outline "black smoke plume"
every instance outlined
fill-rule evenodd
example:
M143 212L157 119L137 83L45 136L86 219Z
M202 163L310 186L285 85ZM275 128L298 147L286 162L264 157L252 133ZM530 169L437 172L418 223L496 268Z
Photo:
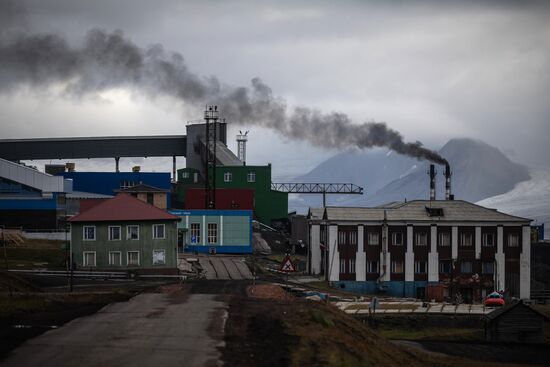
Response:
M143 49L124 37L121 31L109 32L98 29L89 31L82 45L77 47L70 46L64 38L54 34L30 34L19 32L0 31L0 89L6 91L24 85L43 89L50 86L62 86L66 92L75 95L84 95L114 88L128 88L152 95L165 95L173 97L189 105L217 104L228 122L268 127L291 139L307 141L316 146L330 148L346 148L355 146L359 148L388 147L398 153L443 164L447 161L435 152L423 147L420 142L404 142L402 135L381 122L369 122L355 125L346 114L333 112L326 114L307 107L287 108L285 100L274 96L270 88L258 78L252 79L249 87L233 87L221 84L216 77L203 78L189 71L181 55L165 51L160 44Z

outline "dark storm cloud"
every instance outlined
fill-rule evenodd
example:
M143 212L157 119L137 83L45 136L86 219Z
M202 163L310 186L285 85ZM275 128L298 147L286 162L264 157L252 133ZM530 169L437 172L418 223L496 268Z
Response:
M106 73L110 78L102 78L93 70L102 69L90 62L85 77L70 72L71 79L55 81L56 69L37 74L48 83L62 83L70 94L80 95L119 85L126 89L139 88L152 96L161 92L177 97L181 90L192 94L184 100L201 108L206 103L223 104L223 112L230 121L239 122L238 116L268 116L263 122L293 138L307 134L315 144L347 144L347 140L339 140L341 131L318 128L315 134L309 134L302 124L313 119L318 127L327 119L346 126L352 117L356 121L384 118L408 138L417 137L435 147L458 135L480 138L503 149L514 148L524 163L539 162L547 165L550 106L550 75L547 71L550 55L549 1L376 1L324 2L288 1L275 2L241 1L218 2L163 0L152 2L144 0L102 0L82 2L71 0L27 0L28 28L34 34L61 34L68 50L83 49L82 36L90 28L123 29L137 45L148 45L161 40L167 49L175 49L185 55L185 63L166 51L161 52L165 68L183 67L190 78L184 83L198 88L181 88L181 79L171 79L169 72L143 77L139 66L133 73ZM12 135L21 134L20 121L27 120L29 128L47 126L53 135L67 134L60 120L71 118L68 103L61 101L55 103L60 112L56 115L46 105L40 118L17 111L7 99L0 105ZM259 75L280 95L284 95L288 103L279 98L265 99L266 90L259 91L259 82L243 88L230 88L226 84L241 85L253 75ZM301 103L323 109L346 111L348 115L324 114L314 109L290 107ZM137 119L128 115L112 117L113 124L127 127ZM362 132L353 124L350 140L357 145ZM157 131L158 124L150 124L150 118L141 122L149 134ZM147 50L154 54L154 47L137 47L142 57ZM5 86L15 87L13 74L5 79ZM214 93L211 99L201 97L205 89ZM226 85L213 78L199 77L215 73ZM88 125L99 125L98 119L88 118ZM159 79L166 89L157 90ZM387 142L395 135L388 129ZM187 119L194 115L186 108ZM378 139L363 139L375 144ZM35 96L25 95L30 100L36 100Z
M18 33L0 41L0 88L7 90L25 84L40 88L62 83L67 93L81 95L103 91L113 88L130 88L154 95L160 94L173 97L187 104L217 104L228 121L258 125L272 129L291 139L308 141L316 146L331 148L342 148L353 146L360 148L388 147L399 153L440 163L446 163L437 153L423 147L420 142L406 143L398 132L387 127L385 123L372 122L355 125L345 113L324 114L307 107L296 108L288 113L285 101L272 95L271 89L258 78L252 79L250 87L235 88L221 85L215 77L203 78L189 71L181 55L165 51L161 45L141 48L123 36L122 31L108 32L98 29L89 31L82 46L76 47L70 46L64 38L54 34L34 34Z

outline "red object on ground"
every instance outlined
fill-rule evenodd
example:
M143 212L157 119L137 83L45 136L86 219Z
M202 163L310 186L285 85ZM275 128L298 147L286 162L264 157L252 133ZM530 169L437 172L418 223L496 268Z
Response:
M505 305L505 301L502 296L502 295L497 292L492 292L484 301L484 305L487 306L503 306Z
M216 189L216 205L215 209L232 210L254 210L254 189ZM205 190L202 188L190 188L186 190L185 199L185 209L205 209Z
M443 293L444 293L444 289L443 285L428 285L426 289L426 300L429 301L433 300L436 302L442 302L444 298Z

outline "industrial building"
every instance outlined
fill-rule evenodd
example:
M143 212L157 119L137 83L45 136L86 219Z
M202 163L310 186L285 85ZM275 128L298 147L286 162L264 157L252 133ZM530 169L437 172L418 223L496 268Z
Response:
M75 191L92 193L112 196L123 190L129 189L138 185L145 185L156 188L157 192L162 191L166 193L171 192L171 182L170 173L142 172L76 172L62 172L58 174L67 179L71 179L73 183L73 188ZM171 208L171 195L163 195L165 198L164 208ZM146 200L146 194L144 191Z
M112 199L108 199L69 219L71 226L71 249L72 261L78 269L132 269L140 271L169 272L176 272L177 256L177 225L178 217L125 193L120 193Z
M169 213L182 219L178 222L178 252L217 253L252 253L252 211L248 210L173 210Z
M47 174L30 167L5 160L0 158L0 224L5 227L19 227L27 229L54 229L59 227L64 221L66 210L66 195L73 192L72 180Z
M406 202L397 202L377 207L328 207L310 210L308 214L310 233L309 267L313 274L323 274L334 286L359 293L379 293L396 296L432 299L434 294L439 293L441 298L459 297L466 302L479 301L494 290L503 291L509 297L530 298L530 271L531 237L530 219L513 216L461 200L454 200L450 184L451 170L446 166L446 200L435 200L435 171L432 164L430 171L430 200L417 200Z
M115 192L120 192L129 194L135 197L140 200L148 203L155 206L160 209L164 210L168 209L170 190L168 189L163 189L141 183L136 185L125 188L119 190L115 190Z
M218 166L215 171L216 189L216 209L230 209L227 204L233 202L233 208L246 209L254 209L255 219L270 225L275 220L286 219L288 214L288 193L272 190L271 165L261 166L247 166L242 164L234 166ZM195 170L186 169L178 170L178 180L177 192L178 201L182 200L185 208L196 208L197 200L204 206L204 191L196 191L197 187L203 189L204 183L195 183ZM253 206L248 206L252 198ZM253 198L249 197L252 192Z

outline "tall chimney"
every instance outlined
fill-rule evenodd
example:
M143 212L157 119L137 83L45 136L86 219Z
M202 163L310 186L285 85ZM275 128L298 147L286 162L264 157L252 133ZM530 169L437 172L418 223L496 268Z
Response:
M430 180L430 200L436 200L436 176L435 165L431 163L429 172Z
M246 148L247 136L249 131L246 131L243 135L242 131L239 131L239 135L237 135L238 151L238 157L245 166L246 164Z
M445 168L444 174L445 178L445 199L448 200L453 200L454 197L451 192L451 180L452 172L451 172L449 163L446 163Z

